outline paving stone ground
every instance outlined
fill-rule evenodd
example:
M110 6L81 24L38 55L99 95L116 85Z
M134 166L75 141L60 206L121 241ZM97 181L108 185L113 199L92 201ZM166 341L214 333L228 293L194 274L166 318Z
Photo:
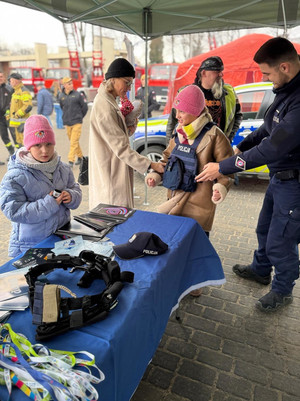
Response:
M234 264L251 262L253 251L257 244L255 232L256 223L268 181L256 178L242 177L238 186L233 186L224 202L218 206L214 224L210 239L221 259L227 282L219 287L205 287L200 298L185 297L180 304L179 322L173 314L170 318L160 344L140 383L131 401L236 401L240 400L257 401L300 401L300 395L300 282L296 284L294 291L294 302L283 310L272 314L263 314L254 307L255 301L268 291L269 287L246 281L233 274L231 269ZM147 190L146 196L142 176L135 174L135 205L136 209L155 211L157 206L165 199L165 189L161 187ZM0 212L0 266L8 260L7 251L10 228L10 224ZM57 149L63 160L67 161L68 143L65 131L56 129ZM85 155L88 151L88 115L84 121L81 143ZM88 211L88 187L83 187L83 201L76 213ZM6 159L7 153L1 143L0 148L0 160ZM0 166L0 180L6 170L6 166ZM78 167L74 167L74 173L78 177Z

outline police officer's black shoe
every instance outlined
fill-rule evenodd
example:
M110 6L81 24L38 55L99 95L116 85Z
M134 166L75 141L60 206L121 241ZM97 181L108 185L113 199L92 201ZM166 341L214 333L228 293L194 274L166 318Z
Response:
M76 162L75 161L75 165L80 165L82 161L82 158L78 158Z
M5 165L5 163L1 161L0 162L1 167L3 165Z
M270 312L275 311L282 307L291 303L292 303L293 299L293 298L292 294L289 294L285 295L275 292L271 290L271 291L257 301L256 306L259 309L264 312Z
M73 168L74 163L70 161L68 163L71 168Z
M265 276L261 276L257 274L252 270L251 265L245 265L235 264L232 269L234 273L243 278L255 281L264 285L266 285L270 284L271 280L271 275Z

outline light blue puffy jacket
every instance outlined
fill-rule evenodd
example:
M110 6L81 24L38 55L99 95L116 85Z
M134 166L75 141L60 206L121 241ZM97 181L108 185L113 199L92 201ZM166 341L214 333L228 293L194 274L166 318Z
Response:
M34 246L52 234L60 227L67 223L70 219L70 209L75 209L81 204L82 194L79 184L75 182L73 173L69 166L59 160L58 164L53 174L53 183L41 171L28 167L17 160L16 155L12 155L8 164L8 170L3 179L0 186L0 205L1 209L7 218L12 221L12 229L9 247L9 256L14 257ZM48 194L54 189L68 191L71 195L72 200L69 204L63 203L58 205L54 198Z

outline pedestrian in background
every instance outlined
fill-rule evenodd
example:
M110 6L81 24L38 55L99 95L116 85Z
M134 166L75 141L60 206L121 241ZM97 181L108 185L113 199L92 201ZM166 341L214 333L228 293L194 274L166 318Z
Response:
M83 156L79 141L81 135L82 125L83 119L86 114L88 110L88 107L84 96L74 89L72 79L69 77L64 77L62 80L63 88L62 92L59 97L60 105L62 109L63 113L63 123L66 127L68 137L70 141L70 150L68 156L69 165L73 168L74 162L77 166L81 163ZM77 155L77 162L74 161Z
M163 165L160 163L152 162L146 157L139 154L130 147L129 137L134 131L128 130L125 118L118 105L117 98L125 98L127 91L131 88L135 75L135 71L132 65L124 58L117 58L110 65L105 75L105 79L101 84L94 100L91 114L90 123L89 160L89 195L90 209L101 203L130 207L134 207L133 194L133 174L134 170L144 174L150 167L163 173Z
M160 106L160 105L156 100L156 93L153 88L149 87L148 88L148 118L152 117L152 111L155 110L159 110ZM145 75L144 73L141 77L141 86L137 91L135 98L142 101L145 105L145 96L146 92L145 83ZM145 111L143 107L140 117L141 119L145 118Z
M13 90L10 86L5 83L5 78L4 74L0 70L0 132L1 138L10 155L14 154L14 147L9 137L9 131L8 131L10 107L11 98ZM4 165L4 162L0 161L0 165Z
M18 73L12 73L9 78L10 84L14 90L11 100L10 111L10 118L9 127L10 125L12 135L15 135L16 141L15 147L20 148L23 144L23 135L24 125L29 116L32 109L32 99L31 95L29 91L24 85L22 81L22 76Z
M59 80L54 80L51 86L50 91L52 94L54 106L54 108L56 116L56 128L61 129L65 128L64 127L62 117L62 110L60 106L59 99L60 95L62 91L61 86Z
M44 115L48 120L52 127L52 123L50 119L50 115L52 114L53 110L53 103L52 96L48 90L41 84L40 83L37 87L38 91L37 98L37 114Z
M254 254L252 263L248 265L238 265L233 266L234 273L245 279L253 280L264 285L268 285L272 282L271 290L257 301L257 307L264 312L271 312L291 303L293 299L292 293L295 282L299 277L299 262L298 245L300 241L300 142L299 127L300 105L300 61L296 50L290 41L280 36L269 40L263 44L254 56L254 61L259 65L264 81L273 81L275 98L265 115L263 124L238 144L235 150L236 155L218 163L208 163L196 178L198 182L216 180L220 175L243 171L267 164L270 172L270 180L258 221L256 230L258 242L258 247ZM271 275L273 265L275 270L275 274L272 280Z

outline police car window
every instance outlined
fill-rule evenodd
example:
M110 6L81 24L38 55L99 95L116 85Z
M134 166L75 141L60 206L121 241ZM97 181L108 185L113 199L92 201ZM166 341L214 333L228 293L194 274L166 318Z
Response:
M262 101L265 95L265 91L254 91L250 92L242 92L237 94L241 106L241 110L243 114L244 119L255 119L261 106Z

